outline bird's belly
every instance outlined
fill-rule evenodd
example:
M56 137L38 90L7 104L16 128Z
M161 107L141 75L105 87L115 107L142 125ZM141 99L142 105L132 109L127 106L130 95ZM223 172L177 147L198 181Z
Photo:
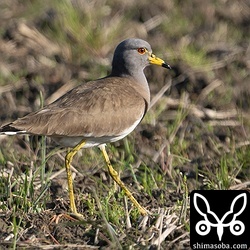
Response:
M52 136L52 139L58 144L65 147L74 147L82 141L86 142L83 148L87 148L101 145L107 143L114 142L124 138L126 136L134 130L135 128L139 123L141 119L138 119L133 125L123 131L118 135L112 135L95 137L95 136L89 134L87 137L87 135L83 136L55 136L57 137Z
M70 136L64 137L52 137L53 140L58 144L65 147L69 147L73 148L74 147L82 141L85 141L85 145L81 148L88 148L111 142L114 142L119 140L125 137L127 135L125 134L126 135L114 136L105 136L96 138L94 137L83 137L79 136L75 137L68 137Z

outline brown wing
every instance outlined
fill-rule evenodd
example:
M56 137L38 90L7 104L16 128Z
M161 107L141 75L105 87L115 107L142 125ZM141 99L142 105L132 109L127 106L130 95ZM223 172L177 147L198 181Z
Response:
M64 135L77 136L92 136L96 137L114 135L118 135L123 131L134 124L137 120L142 118L147 108L147 102L142 95L143 90L135 89L136 83L128 78L109 77L78 86L57 100L53 103L36 112L31 113L24 117L19 119L8 125L15 129L25 131L29 133L51 136L55 135L60 136Z

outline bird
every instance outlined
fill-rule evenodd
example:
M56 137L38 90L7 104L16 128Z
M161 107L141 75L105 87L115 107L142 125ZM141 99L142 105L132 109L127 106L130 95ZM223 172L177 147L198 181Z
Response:
M111 143L120 140L132 132L135 128L142 120L149 108L150 102L150 94L149 85L143 70L151 64L170 69L172 68L162 59L153 54L149 43L139 38L128 38L119 43L114 52L111 73L105 77L80 84L56 100L52 103L45 106L38 111L32 112L21 118L0 127L0 134L11 135L21 134L38 135L43 135L51 138L58 144L69 149L65 157L65 165L67 177L70 207L71 213L77 216L82 216L77 210L75 202L74 191L71 169L71 163L75 155L80 149L92 147L96 146L100 148L107 166L110 175L113 179L121 188L134 205L143 216L148 213L146 209L140 205L126 186L120 179L118 174L112 166L107 152L105 147L107 143Z

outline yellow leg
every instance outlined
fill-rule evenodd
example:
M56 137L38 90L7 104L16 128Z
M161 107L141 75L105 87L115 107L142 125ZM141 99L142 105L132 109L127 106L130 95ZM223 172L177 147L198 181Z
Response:
M78 144L72 149L68 152L65 158L65 166L67 175L68 187L69 196L70 202L70 206L71 210L74 215L82 217L82 215L78 213L76 208L74 195L73 184L72 175L70 167L72 160L76 153L85 145L85 141L82 141Z
M108 170L111 176L116 183L120 186L127 196L131 201L138 209L142 215L146 215L147 213L147 212L137 201L133 196L131 192L129 191L125 185L120 179L117 172L114 170L112 166L105 148L105 145L104 145L99 146L99 147L103 154L105 160L107 164Z

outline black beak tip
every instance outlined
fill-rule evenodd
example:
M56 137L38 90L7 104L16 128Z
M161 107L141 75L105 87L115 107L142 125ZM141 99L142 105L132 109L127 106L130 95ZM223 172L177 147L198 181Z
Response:
M164 64L163 62L162 67L169 69L171 69L171 66L165 63Z

